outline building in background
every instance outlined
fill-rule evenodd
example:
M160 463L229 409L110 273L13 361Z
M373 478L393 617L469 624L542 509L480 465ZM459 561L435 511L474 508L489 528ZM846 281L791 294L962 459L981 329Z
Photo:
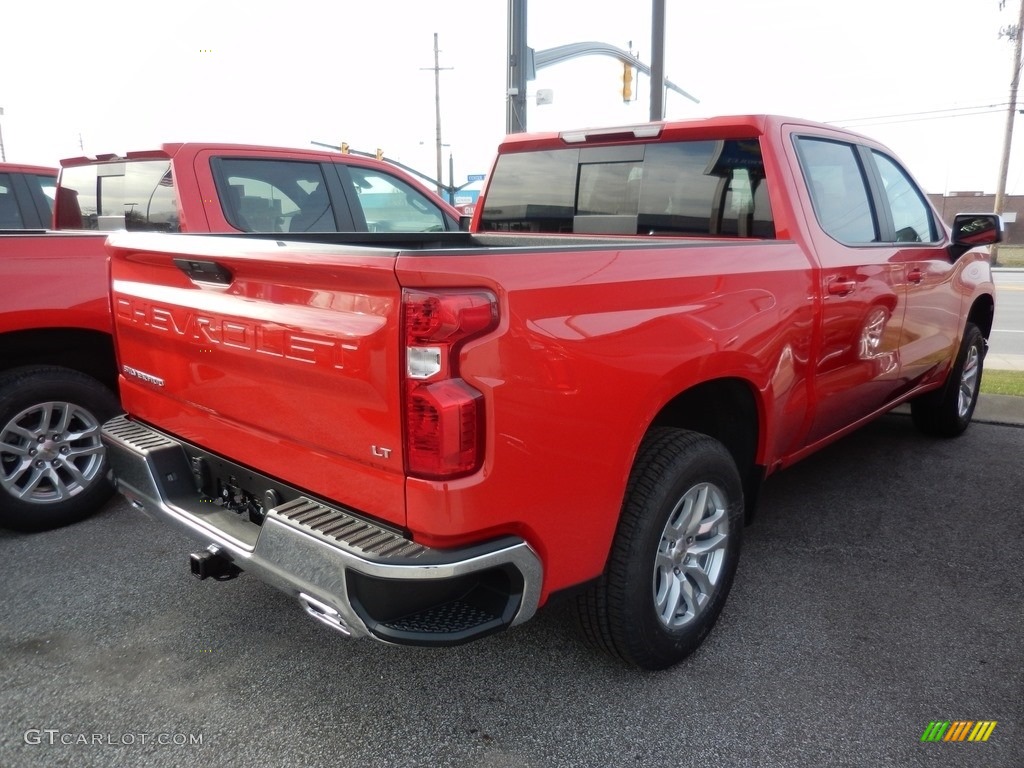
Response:
M955 214L962 213L992 212L994 208L995 195L977 191L954 191L945 195L929 194L928 197L946 224L951 225ZM1004 235L1004 243L1011 245L1024 245L1024 229L1016 227L1016 223L1024 220L1024 196L1008 196L1004 200L1003 220L1005 228Z

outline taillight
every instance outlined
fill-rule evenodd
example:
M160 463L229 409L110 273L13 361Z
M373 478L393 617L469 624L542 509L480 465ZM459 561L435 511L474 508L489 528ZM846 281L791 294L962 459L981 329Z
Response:
M405 289L403 293L403 318L405 357L405 446L406 468L408 474L429 479L447 479L470 474L479 468L483 459L484 437L484 396L459 377L458 357L462 346L468 341L493 330L498 324L497 298L487 290L457 291L436 291Z

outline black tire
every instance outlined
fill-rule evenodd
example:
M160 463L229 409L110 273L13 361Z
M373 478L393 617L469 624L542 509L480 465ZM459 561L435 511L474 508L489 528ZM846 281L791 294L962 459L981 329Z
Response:
M694 651L712 628L728 595L739 558L744 506L742 483L732 456L720 442L700 433L657 427L643 442L630 477L619 523L604 576L577 600L577 615L584 637L594 646L637 667L652 670L670 668ZM700 500L702 490L708 499L690 525L685 525L683 504L687 498ZM704 529L699 531L694 523L704 520Z
M914 399L911 403L912 420L919 430L930 435L945 437L956 437L963 433L971 422L979 394L986 348L984 338L979 328L972 323L967 323L961 345L944 387Z
M17 530L44 530L76 522L95 512L111 496L113 489L106 457L99 439L99 426L122 410L115 395L97 380L74 370L52 366L34 366L13 369L0 376L0 525Z

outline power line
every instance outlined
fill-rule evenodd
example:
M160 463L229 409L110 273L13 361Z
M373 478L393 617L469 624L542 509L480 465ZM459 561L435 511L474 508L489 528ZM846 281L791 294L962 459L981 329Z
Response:
M972 116L978 114L987 114L994 111L1002 111L1008 106L1010 102L1001 102L1001 103L920 111L894 114L826 121L832 124L866 123L872 121L911 122L924 120L966 116ZM877 124L873 122L869 124Z
M939 115L928 117L911 118L907 119L859 123L853 126L840 126L858 129L870 126L878 126L902 124L906 123L923 122L944 119L980 116L991 114L1005 114L1007 109L992 109L988 110L947 115Z

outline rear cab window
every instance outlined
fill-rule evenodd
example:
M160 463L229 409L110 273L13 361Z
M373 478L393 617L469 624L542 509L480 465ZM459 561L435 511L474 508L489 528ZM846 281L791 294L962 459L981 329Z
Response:
M61 229L78 229L108 231L118 230L172 232L180 232L180 216L169 160L134 160L97 163L62 168L57 194L56 228Z
M479 231L720 237L774 239L776 235L759 140L745 139L684 141L570 148L499 155L480 215Z

